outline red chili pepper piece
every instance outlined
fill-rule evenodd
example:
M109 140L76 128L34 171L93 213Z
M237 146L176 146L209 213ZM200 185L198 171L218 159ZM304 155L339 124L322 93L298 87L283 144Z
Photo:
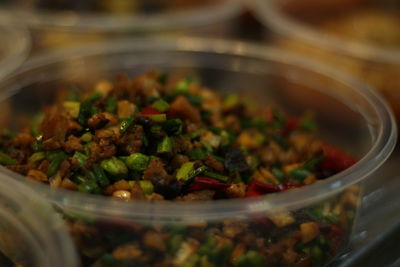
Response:
M297 128L298 128L299 124L299 120L296 118L289 118L286 122L286 124L282 127L281 131L281 135L286 135L288 134Z
M189 188L189 191L195 191L209 189L217 190L221 190L225 189L231 185L228 183L222 182L211 178L198 176L195 179L192 183Z
M150 106L147 107L145 107L141 110L140 114L143 116L147 116L145 117L149 116L161 114L163 113L154 108Z
M264 183L254 179L253 178L249 184L248 189L246 193L246 197L251 197L258 196L266 194L278 192L285 191L289 189L296 188L300 187L302 185L292 184L286 184L272 185Z
M326 234L325 235L326 238L331 241L332 247L332 251L337 251L340 247L342 244L344 240L344 230L336 225L331 225L330 228L330 232Z
M319 164L319 168L325 170L327 170L333 172L339 172L344 170L348 168L357 162L357 159L341 150L331 145L324 143L322 146L324 157L323 161Z

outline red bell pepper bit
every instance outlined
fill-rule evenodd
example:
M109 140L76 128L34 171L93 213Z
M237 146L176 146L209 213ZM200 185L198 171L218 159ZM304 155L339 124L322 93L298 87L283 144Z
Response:
M348 168L357 162L356 158L333 146L325 143L322 146L323 153L324 157L323 161L317 166L321 169L326 170L337 173L338 172L342 171Z
M299 120L296 118L288 118L285 125L282 127L281 131L281 135L286 135L293 131L294 130L299 127Z
M230 184L228 183L222 182L211 178L205 177L197 176L193 182L191 184L189 188L189 191L194 191L210 189L215 190L223 190L230 186Z
M139 114L146 117L154 115L162 114L163 113L154 108L150 106L146 107L144 107Z
M334 224L330 226L330 232L326 234L325 235L326 238L331 241L332 247L333 248L331 248L333 252L337 251L343 243L345 239L345 234L343 229L338 226Z

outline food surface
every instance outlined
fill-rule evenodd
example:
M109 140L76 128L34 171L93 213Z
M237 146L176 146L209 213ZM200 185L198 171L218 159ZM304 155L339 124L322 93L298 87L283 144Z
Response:
M2 131L0 163L10 169L38 182L45 183L52 187L102 195L127 201L151 200L197 201L253 197L290 190L325 179L351 166L357 159L318 139L314 132L317 127L310 112L296 118L236 94L223 95L204 87L193 77L175 77L171 74L150 71L133 79L120 74L114 82L103 80L94 85L94 89L85 91L77 86L64 91L59 101L31 119L19 133ZM256 214L252 217L227 219L216 222L201 221L191 225L175 223L158 225L145 224L122 218L93 219L61 210L81 255L84 266L317 266L326 263L343 245L357 205L358 188L354 187L335 197L312 207L295 211L282 211L272 214Z
M167 74L149 72L133 79L123 76L118 77L114 84L104 81L97 83L95 91L79 96L70 91L67 99L55 105L46 107L43 113L36 116L29 127L15 136L4 134L1 139L1 163L11 169L39 182L49 183L53 187L77 190L88 193L107 195L127 200L134 199L151 199L202 200L245 197L277 192L316 182L353 165L355 159L316 138L312 132L316 126L309 113L298 119L285 116L282 112L259 106L247 99L234 94L224 96L203 87L190 78L169 79Z

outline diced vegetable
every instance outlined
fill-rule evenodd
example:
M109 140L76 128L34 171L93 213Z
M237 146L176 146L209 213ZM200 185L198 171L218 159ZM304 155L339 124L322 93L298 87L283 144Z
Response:
M172 139L169 137L167 136L163 138L161 142L158 143L157 149L157 153L160 154L164 153L168 153L172 152Z
M186 162L181 166L176 175L176 178L179 180L187 180L189 177L190 171L191 173L194 169L194 162Z
M63 104L64 108L69 116L74 119L78 118L78 117L80 110L80 104L79 102L69 101L65 101Z
M0 164L5 165L16 165L17 163L17 161L8 155L2 152L0 152Z
M161 99L160 99L156 101L152 104L152 107L159 111L160 112L164 112L168 110L169 109L169 105L165 100Z
M134 122L134 118L132 117L126 117L128 118L123 118L119 121L121 121L120 132L122 134L126 132L133 123Z
M172 119L170 120L166 120L162 125L162 129L169 135L178 135L182 133L182 121L179 119Z
M139 184L141 188L146 195L149 195L153 193L154 189L153 185L150 181L146 180L142 180L138 182L140 183Z
M145 171L150 161L150 157L140 153L134 153L125 158L125 162L128 168L132 170L139 171Z
M117 110L117 102L118 102L117 98L111 97L106 100L105 109L106 112L115 114Z
M128 170L126 166L123 161L115 157L113 157L102 161L100 164L101 167L106 171L112 175L125 174L129 173L128 172Z

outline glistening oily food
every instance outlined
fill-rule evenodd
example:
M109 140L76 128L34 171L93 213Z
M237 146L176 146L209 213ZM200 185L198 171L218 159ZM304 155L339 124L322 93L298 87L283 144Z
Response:
M339 149L320 140L313 133L316 127L312 114L308 113L298 118L291 117L278 110L263 106L235 94L223 95L201 86L194 78L175 78L165 73L151 71L132 79L120 74L114 83L101 80L91 92L79 94L80 90L70 90L63 100L45 108L43 113L36 116L19 134L2 133L0 162L8 168L29 178L55 187L109 196L127 201L149 200L157 202L163 200L192 201L255 197L290 190L324 179L351 166L356 160ZM66 215L66 220L81 252L85 265L105 266L114 265L140 266L157 264L163 266L262 266L266 263L277 265L299 264L307 265L323 263L334 254L344 241L345 231L354 216L357 188L348 190L336 200L297 212L283 212L249 222L228 220L222 222L187 226L166 225L162 227L143 226L138 224L110 226L100 221L89 221Z

